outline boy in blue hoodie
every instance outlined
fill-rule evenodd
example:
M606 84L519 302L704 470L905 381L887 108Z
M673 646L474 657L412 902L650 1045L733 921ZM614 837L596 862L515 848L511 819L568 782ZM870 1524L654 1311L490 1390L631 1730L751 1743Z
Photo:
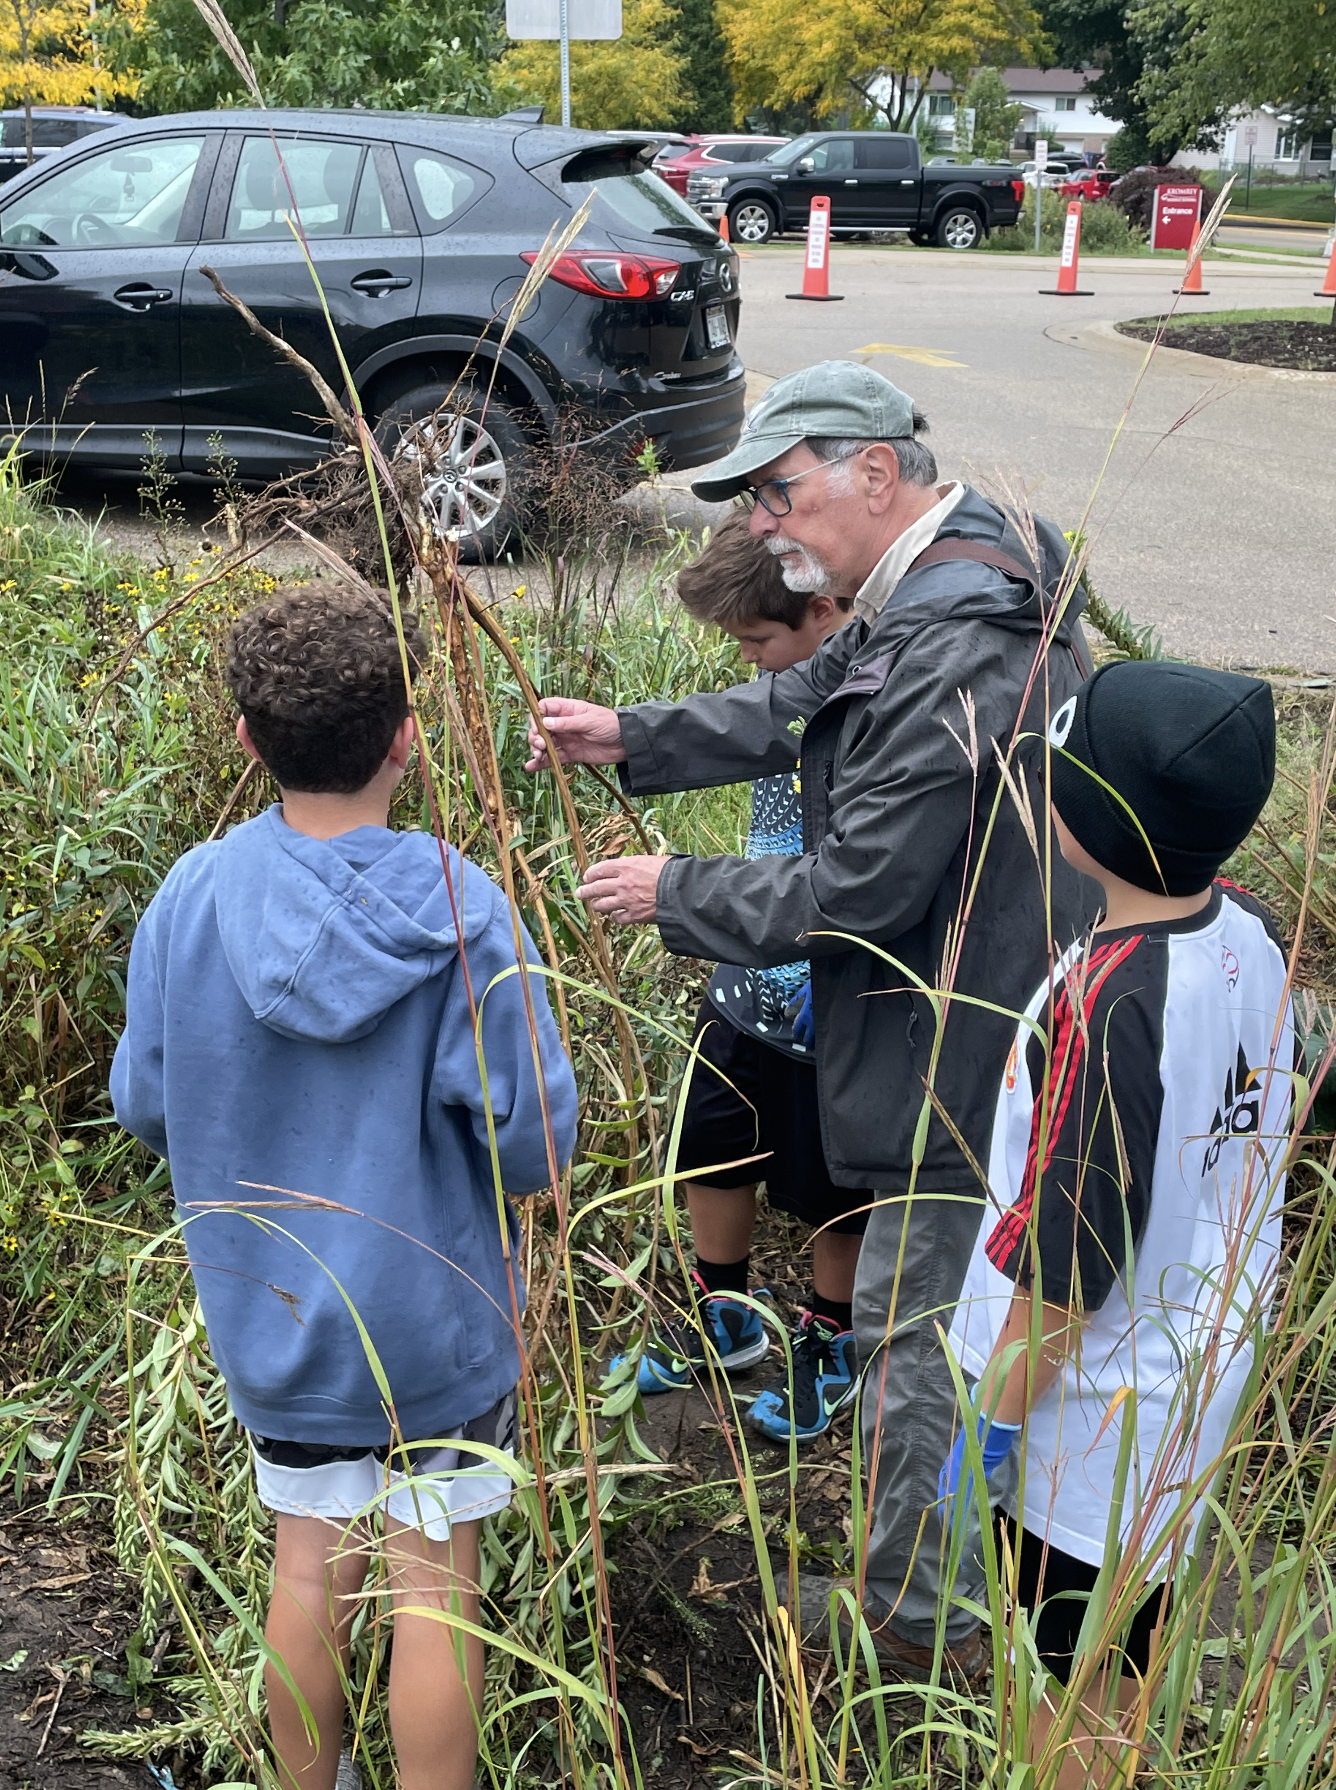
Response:
M574 1149L576 1093L540 977L517 974L517 940L532 964L538 955L493 882L427 833L389 830L389 801L410 760L414 727L389 603L341 585L310 584L249 612L232 629L228 670L242 745L274 774L282 803L177 861L141 920L131 952L126 1023L110 1077L117 1120L168 1161L210 1343L238 1419L252 1435L259 1497L277 1516L275 1581L266 1634L316 1724L313 1739L283 1674L265 1674L274 1749L283 1790L333 1790L340 1748L349 1635L369 1564L372 1513L380 1510L394 1624L389 1713L403 1790L463 1790L473 1782L483 1665L480 1643L455 1636L448 1614L478 1623L479 1522L509 1502L510 1478L468 1443L513 1449L521 1300L514 1217L498 1187L520 1194L546 1186ZM412 617L403 617L414 672L427 649ZM479 1014L486 1093L474 1037Z

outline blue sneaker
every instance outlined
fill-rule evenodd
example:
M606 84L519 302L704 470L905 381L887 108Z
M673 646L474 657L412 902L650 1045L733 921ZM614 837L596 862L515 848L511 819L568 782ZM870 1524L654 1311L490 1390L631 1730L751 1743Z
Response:
M796 1436L799 1441L810 1441L829 1428L836 1415L854 1401L857 1391L857 1366L853 1331L838 1331L829 1320L805 1311L793 1339L793 1384L782 1383L761 1392L752 1403L748 1416L751 1426L773 1441L787 1444Z
M758 1313L748 1305L726 1294L711 1294L696 1271L691 1272L697 1299L706 1321L704 1328L722 1369L730 1375L745 1370L764 1358L770 1347L766 1329ZM639 1365L637 1383L641 1394L657 1394L685 1387L706 1368L700 1327L690 1321L667 1325L648 1343Z

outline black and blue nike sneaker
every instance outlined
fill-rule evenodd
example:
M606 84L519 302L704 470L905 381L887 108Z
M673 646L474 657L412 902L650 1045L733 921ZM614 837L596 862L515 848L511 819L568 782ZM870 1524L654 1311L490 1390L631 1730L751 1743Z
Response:
M793 1383L782 1382L761 1392L752 1403L747 1418L752 1427L773 1441L788 1444L795 1435L800 1442L813 1440L827 1430L837 1414L851 1404L857 1395L857 1366L853 1331L840 1331L831 1320L805 1311L792 1341Z
M695 1270L691 1275L706 1337L723 1370L731 1375L751 1367L764 1358L770 1347L765 1326L759 1314L749 1305L726 1293L711 1293ZM642 1394L656 1394L681 1389L706 1370L701 1327L692 1321L667 1324L647 1345L638 1368L638 1388ZM765 1297L763 1290L752 1297Z

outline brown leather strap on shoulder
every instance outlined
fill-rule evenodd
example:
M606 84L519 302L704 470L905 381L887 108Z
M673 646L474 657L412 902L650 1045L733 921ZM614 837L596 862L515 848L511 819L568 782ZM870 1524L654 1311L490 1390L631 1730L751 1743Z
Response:
M934 541L918 555L902 575L933 565L955 560L971 561L993 567L1029 587L1032 597L1042 600L1043 593L1033 570L997 548L956 537L946 537ZM1080 677L1084 679L1090 675L1092 668L1089 652L1078 625L1075 631L1075 639L1068 644Z
M1028 585L1034 597L1041 598L1043 594L1034 570L998 549L985 544L954 537L945 537L933 541L911 563L904 575L933 565L956 560L972 561L998 569L1011 578Z

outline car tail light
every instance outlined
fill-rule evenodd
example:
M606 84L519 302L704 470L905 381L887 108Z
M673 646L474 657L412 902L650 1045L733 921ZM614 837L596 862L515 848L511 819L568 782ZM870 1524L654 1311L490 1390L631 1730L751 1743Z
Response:
M560 254L550 267L548 277L559 283L590 295L636 299L660 298L669 293L680 275L680 264L670 260L641 255L592 251L573 251ZM539 258L537 252L524 251L521 258L531 265Z
M1017 204L1023 203L1025 195L1025 184L1024 179L1012 179L1011 185Z

